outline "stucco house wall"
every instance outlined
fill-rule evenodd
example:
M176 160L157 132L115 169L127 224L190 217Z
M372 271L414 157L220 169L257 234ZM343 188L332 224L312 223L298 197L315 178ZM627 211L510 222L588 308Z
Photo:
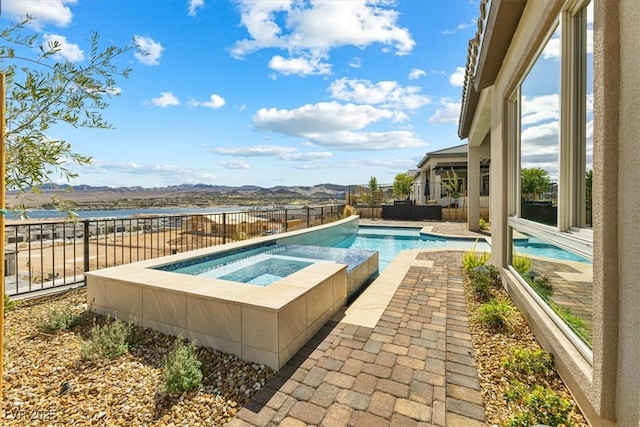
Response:
M485 121L491 145L491 162L490 205L492 229L492 262L501 267L503 283L531 326L544 348L554 354L556 366L590 423L595 426L640 426L640 290L638 279L640 275L640 236L638 225L640 221L640 193L637 189L640 178L640 112L640 33L637 26L640 21L640 3L636 0L594 0L593 98L593 338L591 359L580 353L519 282L508 266L510 250L508 218L509 206L508 181L509 131L508 114L509 98L523 79L562 10L571 2L563 0L537 0L526 2L495 79L489 87L481 88L474 101L480 100L469 113L478 130L481 121ZM494 7L523 2L508 2L492 1ZM464 137L475 138L485 136L467 132Z

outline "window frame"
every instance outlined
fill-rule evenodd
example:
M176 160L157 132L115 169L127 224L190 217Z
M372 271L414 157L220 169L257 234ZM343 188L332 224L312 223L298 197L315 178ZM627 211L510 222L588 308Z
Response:
M524 290L532 297L589 363L593 364L593 350L580 339L513 267L513 240L515 232L522 232L579 255L593 262L593 230L586 227L586 164L587 146L586 142L587 108L587 7L592 0L569 0L563 8L556 22L541 43L538 51L508 99L506 112L507 126L507 166L508 182L506 195L508 212L507 223L507 269L512 273ZM554 33L560 27L560 119L558 162L559 173L558 194L558 221L556 227L521 218L521 119L522 107L521 86Z
M593 257L593 231L585 226L586 214L585 210L586 196L586 94L587 55L582 54L586 46L587 33L586 29L587 7L591 0L572 0L567 4L541 44L537 54L509 99L508 117L510 145L508 172L513 185L508 192L508 203L509 209L508 226L549 242L592 261ZM521 105L521 86L554 33L560 27L560 128L559 143L558 226L552 226L521 218L520 205ZM512 255L508 255L509 264L512 260Z

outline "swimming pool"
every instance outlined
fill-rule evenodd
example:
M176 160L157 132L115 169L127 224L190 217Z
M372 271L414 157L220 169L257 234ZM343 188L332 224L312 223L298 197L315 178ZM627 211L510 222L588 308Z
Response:
M513 245L514 251L518 254L522 255L522 254L554 259L561 260L575 261L585 263L592 263L592 261L553 245L532 237L528 237L525 239L513 239Z
M474 249L479 252L490 252L491 248L487 242L482 239L470 238L444 238L433 235L421 233L421 228L399 227L360 226L356 234L338 243L336 247L379 251L380 272L402 251L414 249L458 249L469 250Z

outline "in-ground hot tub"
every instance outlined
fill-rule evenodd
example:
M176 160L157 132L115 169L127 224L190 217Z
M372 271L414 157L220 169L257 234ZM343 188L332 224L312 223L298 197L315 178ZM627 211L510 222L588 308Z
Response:
M359 249L345 249L341 248L290 244L277 244L273 241L265 244L252 245L241 250L210 254L161 265L153 268L160 270L205 277L215 278L262 286L268 286L316 262L332 262L346 264L348 295L349 299L374 279L378 272L378 252Z
M187 275L164 270L193 263L195 259L233 257L242 258L242 253L263 247L279 251L276 237L265 237L254 243L241 242L85 273L88 299L93 310L101 314L116 316L127 320L132 316L135 322L171 335L181 334L197 343L236 355L244 360L265 364L275 369L282 367L347 301L350 278L364 284L378 273L378 252L373 252L348 272L348 264L324 258L333 248L321 247L311 248L316 257L288 255L308 264L274 281L267 286L262 286L200 275ZM312 232L325 231L331 233L332 227L350 226L358 217L351 218L315 228ZM356 253L351 250L338 249L347 258ZM304 234L304 230L291 233ZM303 246L294 250L310 248Z

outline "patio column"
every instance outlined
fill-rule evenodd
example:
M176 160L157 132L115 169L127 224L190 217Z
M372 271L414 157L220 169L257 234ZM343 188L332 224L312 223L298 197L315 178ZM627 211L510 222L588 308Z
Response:
M441 197L440 196L441 189L440 188L440 181L436 174L434 166L430 166L429 173L430 199L440 201Z
M427 176L425 168L420 170L419 183L419 193L418 204L422 205L426 204L426 200L425 193L426 190Z
M468 164L467 175L468 183L467 187L468 201L468 211L467 218L469 230L479 230L480 204L480 147L476 147L468 146Z

